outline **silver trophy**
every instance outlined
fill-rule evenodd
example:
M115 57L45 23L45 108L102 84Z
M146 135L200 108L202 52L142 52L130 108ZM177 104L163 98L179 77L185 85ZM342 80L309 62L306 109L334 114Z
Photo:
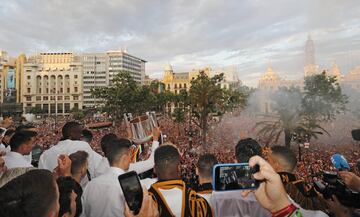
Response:
M152 133L153 129L159 126L158 123L155 112L146 112L146 114L144 115L133 118L131 113L124 114L124 118L127 126L131 129L132 135L132 141L137 144L143 144L148 142L152 140Z

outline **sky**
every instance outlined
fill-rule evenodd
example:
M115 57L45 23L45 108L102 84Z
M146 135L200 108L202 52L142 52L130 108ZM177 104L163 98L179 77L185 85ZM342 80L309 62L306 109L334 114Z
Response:
M37 52L102 52L126 47L129 53L148 61L146 65L146 73L152 77L161 78L164 66L170 63L176 73L206 66L216 67L236 66L239 78L247 85L256 87L258 78L264 73L269 63L283 78L294 79L299 78L303 75L304 55L304 46L309 34L314 39L316 50L316 63L322 68L330 68L335 61L345 75L351 69L360 64L360 0L0 0L0 50L4 50L14 57L22 52L28 55Z

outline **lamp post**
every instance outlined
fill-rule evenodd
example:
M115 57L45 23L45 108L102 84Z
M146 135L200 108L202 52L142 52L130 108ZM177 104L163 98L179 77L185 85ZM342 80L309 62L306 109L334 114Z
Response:
M58 92L55 90L53 90L50 92L54 94L55 109L55 122L54 129L56 129L57 123L57 97L58 93L57 95ZM51 112L51 109L50 110Z
M188 131L189 139L189 146L191 150L192 148L192 141L193 143L192 138L193 134L192 129L192 106L190 101L189 112L189 133Z

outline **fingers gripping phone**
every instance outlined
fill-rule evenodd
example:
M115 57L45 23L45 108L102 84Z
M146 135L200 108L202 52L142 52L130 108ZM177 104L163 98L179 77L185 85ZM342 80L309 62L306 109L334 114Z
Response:
M132 171L118 176L118 180L122 189L126 202L130 209L131 210L133 211L135 215L138 214L142 205L143 196L143 192L138 175L135 171Z
M250 189L255 189L259 187L259 181L253 178L253 174L259 171L259 166L250 167L248 163L242 163L240 164L218 164L214 166L213 171L213 187L215 191L241 190Z

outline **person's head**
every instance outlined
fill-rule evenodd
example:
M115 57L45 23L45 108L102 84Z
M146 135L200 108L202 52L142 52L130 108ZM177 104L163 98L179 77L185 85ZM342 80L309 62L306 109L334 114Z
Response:
M262 156L262 149L258 142L251 138L246 138L248 139L243 139L239 140L239 141L235 148L235 152L236 158L238 163L248 163L249 159L255 155Z
M10 140L10 144L11 150L19 153L23 155L29 155L32 150L34 145L33 143L33 139L37 134L36 132L32 131L21 131L15 133Z
M37 132L37 129L34 125L28 124L24 125L22 125L18 126L15 130L16 132L27 131L32 131Z
M199 177L199 180L201 184L210 182L211 184L212 180L213 167L216 163L217 165L217 159L215 155L211 154L205 154L200 156L198 161L197 163L196 172Z
M82 205L81 198L82 192L80 188L79 190L79 186L73 178L69 177L61 177L57 179L58 189L59 187L59 203L60 207L58 216L61 217L79 217L82 211Z
M131 162L131 155L130 151L131 143L128 139L119 138L119 139L110 140L106 148L107 152L107 156L106 156L111 166L120 168L124 170L128 170Z
M67 122L63 127L62 129L62 133L63 139L80 140L82 135L82 128L80 124L76 122L72 121L71 122Z
M297 163L297 159L295 154L290 148L283 146L273 146L272 148L271 146L271 151L268 157L268 161L273 168L274 168L276 172L286 172L291 173L293 172L295 168Z
M87 129L83 129L82 132L82 140L90 144L91 144L91 143L93 139L93 135L91 131Z
M53 176L50 171L38 169L39 170L32 170L12 180L0 188L0 212L2 217L56 217L59 210L59 205L58 201L59 195L57 185Z
M71 161L71 173L73 177L78 177L83 178L86 174L88 167L88 158L89 154L87 152L83 151L77 151L77 152L70 154L69 157Z
M106 147L109 143L112 139L113 140L117 139L117 136L115 134L111 133L104 135L101 139L100 146L101 144L101 148L106 158L107 154Z
M15 134L15 130L13 129L7 129L2 140L5 144L9 145L11 137Z
M177 149L177 148L172 145L163 145L161 146L155 150L154 159L155 162L154 169L160 181L174 179L179 179L181 178L180 165L180 155Z

